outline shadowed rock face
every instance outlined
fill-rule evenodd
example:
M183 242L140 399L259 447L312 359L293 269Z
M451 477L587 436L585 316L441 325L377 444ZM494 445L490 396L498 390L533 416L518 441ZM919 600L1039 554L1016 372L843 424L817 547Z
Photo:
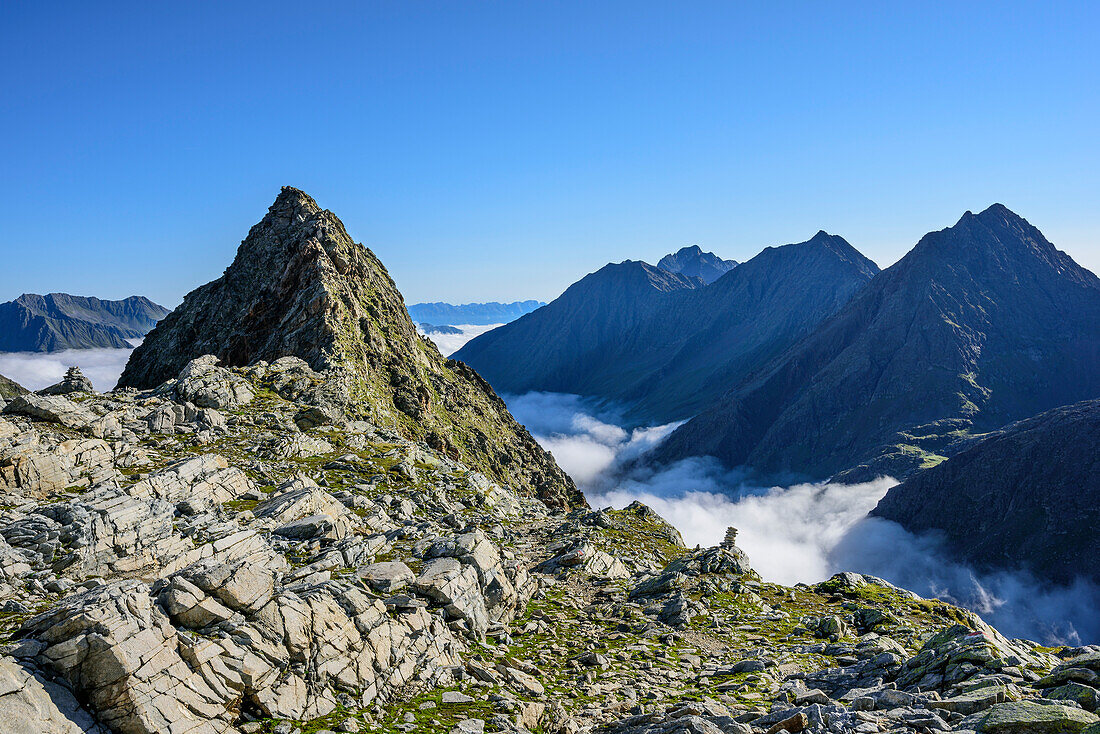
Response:
M883 271L842 310L765 369L738 384L714 406L673 433L657 453L664 462L696 455L714 455L730 466L744 465L769 473L790 472L822 478L863 464L846 478L857 480L884 473L902 477L919 467L933 464L951 451L949 444L962 434L991 430L1051 408L1100 395L1100 279L1050 244L1034 226L999 204L978 215L967 212L954 227L928 234L900 262Z
M665 256L658 262L657 267L674 273L678 273L690 277L698 277L708 284L713 282L729 271L736 267L738 263L732 260L724 260L711 252L705 252L697 245L692 245Z
M222 277L189 293L182 304L154 329L132 356L118 385L148 389L176 377L190 360L210 353L231 367L295 356L305 360L313 369L326 374L327 397L350 417L361 417L379 425L395 427L481 469L498 480L518 483L552 504L584 504L571 481L511 416L487 383L462 364L443 359L434 346L418 335L396 286L372 251L352 241L340 220L299 189L285 187L260 223L253 227Z
M1100 522L1100 400L1090 400L1054 409L991 434L953 457L891 489L871 514L896 521L913 532L941 531L955 553L981 566L992 567L1024 568L1053 581L1066 584L1082 574L1100 582L1096 559L1100 557L1100 537L1095 530Z
M607 266L579 281L548 306L474 339L453 356L474 366L501 392L518 393L533 390L566 392L616 400L633 408L629 417L640 422L686 419L709 407L734 383L812 331L815 326L838 311L879 269L840 237L820 232L808 242L769 248L707 286L698 279L633 261Z
M0 304L0 351L19 351L52 352L67 349L106 348L130 348L129 339L141 338L169 311L144 297L134 296L116 302L59 293L46 295L25 294L13 301Z

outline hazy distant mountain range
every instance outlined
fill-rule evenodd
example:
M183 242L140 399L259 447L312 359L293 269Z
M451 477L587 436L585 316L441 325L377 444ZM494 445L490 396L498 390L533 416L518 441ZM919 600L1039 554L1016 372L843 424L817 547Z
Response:
M665 256L657 263L657 267L667 271L700 278L708 284L713 282L739 264L733 260L723 260L713 253L709 252L703 252L697 244L683 248L676 252Z
M453 356L472 365L501 392L518 393L534 390L565 392L612 399L628 404L636 420L663 422L687 418L710 406L736 381L785 349L843 306L879 269L841 238L821 232L805 243L768 248L711 283L635 261L609 265L577 282L548 306L474 339Z
M406 307L413 322L436 325L482 325L507 323L544 305L542 301L528 300L508 303L491 302L456 305L440 302L412 304Z
M170 311L144 297L135 296L115 301L57 293L44 295L25 294L12 301L0 304L0 352L52 352L67 349L104 348L130 348L129 340L143 337Z

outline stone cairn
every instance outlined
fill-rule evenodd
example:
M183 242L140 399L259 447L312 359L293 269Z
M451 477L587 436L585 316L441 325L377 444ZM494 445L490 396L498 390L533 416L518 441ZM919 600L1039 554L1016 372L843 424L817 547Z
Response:
M739 531L734 527L728 527L720 547L728 549L732 549L736 547L736 538Z

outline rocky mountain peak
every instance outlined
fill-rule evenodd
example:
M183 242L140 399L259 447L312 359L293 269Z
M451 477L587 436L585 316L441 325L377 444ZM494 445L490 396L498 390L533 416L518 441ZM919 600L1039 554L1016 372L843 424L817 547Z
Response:
M699 245L690 245L682 248L676 252L662 257L656 268L669 272L702 279L707 284L713 282L730 270L737 266L738 262L731 260L723 260L712 252L704 252Z
M276 211L304 209L309 213L316 213L321 211L321 209L314 199L305 192L295 187L289 186L283 186L275 201L272 205L271 209Z
M998 202L977 214L967 210L954 226L925 235L911 252L899 263L916 262L918 267L952 271L964 266L975 280L987 279L1000 272L1013 273L1015 277L1030 279L1052 276L1067 277L1078 285L1100 286L1095 275L1080 266L1046 239L1042 233L1025 219Z
M134 352L118 384L122 387L151 388L176 377L191 360L211 354L227 366L240 367L296 356L326 378L315 388L313 402L323 401L348 418L360 418L422 438L447 453L475 465L497 479L518 482L554 504L584 504L570 480L512 417L490 387L467 366L443 358L431 343L418 335L401 295L380 261L370 250L352 240L339 218L297 188L284 187L262 220L252 227L223 276L189 293L182 304L158 325Z

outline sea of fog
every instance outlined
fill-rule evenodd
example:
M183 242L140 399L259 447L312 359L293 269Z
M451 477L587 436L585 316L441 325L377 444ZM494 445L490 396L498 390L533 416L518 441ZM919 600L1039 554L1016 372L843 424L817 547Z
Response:
M30 390L38 390L59 382L69 367L78 366L91 381L97 391L108 391L115 386L133 349L75 349L49 353L0 353L0 373Z
M648 505L677 527L688 545L717 545L730 525L739 528L738 544L764 579L785 584L817 583L842 570L874 575L927 597L936 597L968 607L1009 636L1024 637L1049 643L1084 644L1100 642L1100 588L1083 580L1070 587L1045 587L1025 573L979 573L947 556L935 537L913 535L897 524L867 514L896 482L888 477L857 485L809 483L783 487L751 486L740 472L726 470L710 459L690 459L657 469L645 465L644 455L668 435L678 424L624 430L615 411L597 407L575 395L531 393L505 398L511 411L574 479L593 507L623 507L637 499Z
M480 335L498 327L503 324L491 324L489 325L456 325L452 327L461 330L461 334L427 334L443 355L448 357L463 347L467 342Z
M70 366L79 366L98 391L108 391L115 386L133 349L99 349L75 349L49 353L18 352L14 353L0 353L0 373L29 389L36 390L55 384L60 381ZM462 330L462 334L435 334L429 336L444 356L449 356L475 337L501 325L461 325L454 327ZM135 347L141 340L135 340Z
M79 366L98 391L108 391L115 386L133 349L99 349L75 349L49 353L20 352L12 353L0 353L0 373L29 389L36 390L55 384L60 381L70 366ZM435 334L429 336L444 356L449 356L475 337L501 325L461 325L454 327L461 330L462 334ZM135 347L141 340L135 340Z

